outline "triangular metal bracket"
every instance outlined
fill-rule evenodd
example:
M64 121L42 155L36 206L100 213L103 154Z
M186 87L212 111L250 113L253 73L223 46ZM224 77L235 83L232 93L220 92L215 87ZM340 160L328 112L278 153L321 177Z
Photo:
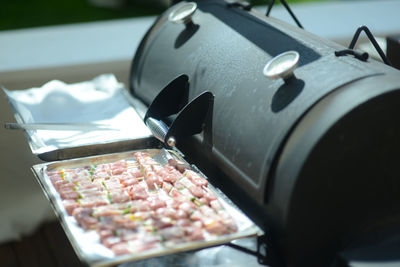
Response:
M213 103L214 95L208 91L202 93L188 103L189 80L187 75L181 75L168 84L155 98L151 104L144 118L144 121L155 137L167 145L171 147L175 146L178 139L184 138L199 133L203 130L203 125L210 109ZM168 123L168 117L175 117L172 123Z
M285 0L280 0L281 3L285 8L291 16L299 28L303 28L302 24L300 22L292 11L291 9ZM273 6L275 4L275 0L269 0L269 4L267 9L266 16L269 16Z
M376 40L371 32L368 28L366 25L359 27L356 31L350 44L348 49L340 50L334 52L337 57L347 55L352 55L356 58L363 61L367 61L369 55L365 52L361 52L356 50L354 50L355 46L361 32L364 31L376 50L384 63L390 66L392 66L390 62L386 56Z

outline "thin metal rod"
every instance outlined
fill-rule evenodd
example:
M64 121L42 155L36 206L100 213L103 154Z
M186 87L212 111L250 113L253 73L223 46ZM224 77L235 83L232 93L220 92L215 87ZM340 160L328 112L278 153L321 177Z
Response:
M268 8L266 14L266 16L269 16L273 6L275 4L275 0L269 0L269 3Z
M303 29L303 27L300 22L292 11L289 6L285 0L280 0L280 1L285 7L295 21L298 26L299 27Z
M296 23L298 27L304 29L302 25L295 15L292 11L291 9L285 0L280 0L281 4L284 6L291 16ZM267 9L266 16L269 16L270 13L272 8L275 3L275 0L269 0L269 4Z
M376 40L366 25L359 27L355 33L351 42L349 46L349 49L354 49L355 46L361 32L364 31L371 42L377 51L384 63L390 66L392 66L392 65L386 56L383 51L380 47Z
M256 251L251 250L241 246L231 243L227 243L226 245L235 249L251 255L258 256L259 256L259 253Z
M6 129L15 130L47 130L70 131L94 131L101 130L101 131L108 130L118 131L121 129L113 128L108 125L99 124L91 123L15 123L7 122L3 125Z
M360 52L352 49L343 49L345 50L335 51L335 54L337 57L347 55L352 55L356 58L363 61L367 61L369 56L368 53L364 52Z

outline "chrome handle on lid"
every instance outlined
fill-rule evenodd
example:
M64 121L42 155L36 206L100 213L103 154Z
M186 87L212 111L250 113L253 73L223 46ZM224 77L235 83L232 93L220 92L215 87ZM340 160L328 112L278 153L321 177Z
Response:
M289 51L280 54L268 61L263 70L263 75L270 79L277 79L281 78L287 83L293 78L295 77L293 73L297 66L300 57L298 51Z
M183 23L186 25L193 23L192 18L192 17L197 9L197 4L194 2L189 2L180 5L173 10L169 15L168 20L176 24Z
M162 142L168 143L167 144L171 147L172 147L176 145L176 141L174 137L172 136L167 139L169 140L165 140L167 134L169 129L167 125L163 122L160 120L155 119L151 117L150 117L146 119L146 124L154 136L155 137Z

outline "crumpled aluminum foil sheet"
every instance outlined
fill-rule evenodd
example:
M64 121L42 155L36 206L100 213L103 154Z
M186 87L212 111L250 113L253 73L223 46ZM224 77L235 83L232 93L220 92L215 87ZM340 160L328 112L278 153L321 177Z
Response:
M109 126L119 130L101 131L71 131L49 130L27 130L30 144L33 153L38 154L63 148L76 147L84 145L99 144L112 141L127 140L151 136L150 132L127 98L127 92L122 83L118 82L114 74L103 74L90 81L69 84L56 80L49 81L41 87L22 90L12 90L3 89L7 96L14 113L17 122L22 123L96 123Z

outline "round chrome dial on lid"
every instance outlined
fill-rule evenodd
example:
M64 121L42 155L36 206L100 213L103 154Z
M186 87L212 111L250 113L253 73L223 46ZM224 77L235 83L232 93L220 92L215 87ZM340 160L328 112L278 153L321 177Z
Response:
M197 9L197 4L194 2L187 2L189 3L182 4L180 5L176 8L170 13L168 18L170 22L177 23L182 23L187 24L192 22L191 18Z
M290 78L294 76L293 71L297 67L299 59L299 53L295 51L290 51L280 54L268 61L264 68L263 73L266 77L272 79L276 79L281 78L285 80L285 82Z

